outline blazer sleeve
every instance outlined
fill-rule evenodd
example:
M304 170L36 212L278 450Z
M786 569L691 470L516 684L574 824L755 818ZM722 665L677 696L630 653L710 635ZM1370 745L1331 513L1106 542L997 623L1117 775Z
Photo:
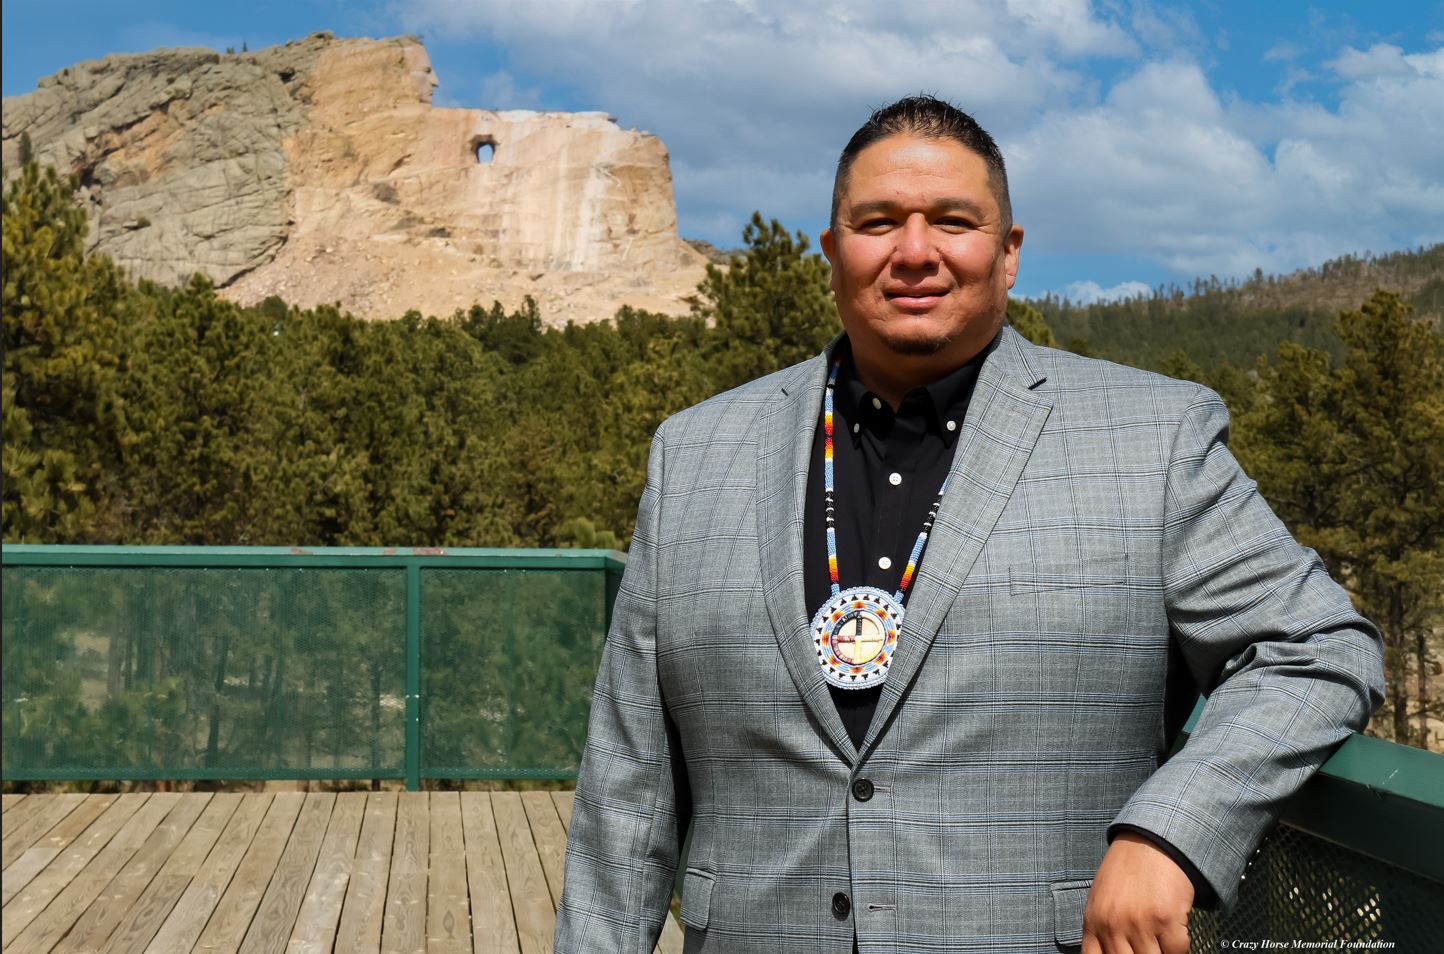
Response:
M1382 641L1375 627L1355 611L1346 592L1330 578L1318 555L1294 540L1227 449L1228 414L1217 394L1202 388L1182 416L1168 463L1162 551L1164 595L1171 632L1207 701L1187 742L1136 790L1108 829L1109 839L1125 824L1152 832L1181 851L1211 884L1224 910L1234 905L1246 863L1286 802L1350 734L1363 729L1384 698Z
M664 459L662 427L651 443L646 481L627 563L614 606L595 685L568 838L562 898L559 905L554 948L560 954L652 954L668 912L686 817L679 820L678 789L685 785L685 768L663 707L656 663L656 620L658 529Z

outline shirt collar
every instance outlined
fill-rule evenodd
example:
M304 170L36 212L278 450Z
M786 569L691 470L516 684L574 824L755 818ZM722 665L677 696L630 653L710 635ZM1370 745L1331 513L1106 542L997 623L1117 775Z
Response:
M930 428L943 439L945 446L950 446L961 431L962 423L982 366L992 347L992 342L968 362L941 378L923 387L915 388L904 397L904 408L909 400L920 401ZM891 422L893 413L887 402L866 387L857 376L849 339L845 335L837 347L842 359L835 395L840 404L843 419L867 427ZM854 444L860 440L860 433L849 428ZM874 398L883 405L880 410L874 406ZM947 426L950 421L955 425L951 430Z

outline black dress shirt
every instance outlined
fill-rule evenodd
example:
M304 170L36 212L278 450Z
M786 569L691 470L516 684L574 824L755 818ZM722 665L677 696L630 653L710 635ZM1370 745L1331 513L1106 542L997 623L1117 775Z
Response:
M842 360L834 390L834 514L840 588L869 585L894 594L925 519L952 464L955 448L981 367L997 339L972 360L941 379L906 393L897 411L858 380L848 339L844 337L836 352ZM828 570L824 500L824 444L823 407L819 405L804 512L804 587L809 617L832 595ZM852 690L828 686L853 745L861 747L876 709L882 686ZM1191 862L1172 845L1148 831L1132 826L1118 826L1115 832L1129 829L1152 840L1176 862L1194 883L1196 907L1207 909L1216 905L1216 895ZM929 560L925 547L919 566Z
M867 585L894 594L924 521L951 466L954 449L981 365L990 349L942 379L906 394L896 414L887 402L866 388L857 378L848 339L838 343L842 361L834 391L834 505L840 588ZM804 586L809 616L831 597L827 558L823 468L825 435L820 404L805 505ZM854 745L860 747L875 710L882 687L855 689L828 688Z

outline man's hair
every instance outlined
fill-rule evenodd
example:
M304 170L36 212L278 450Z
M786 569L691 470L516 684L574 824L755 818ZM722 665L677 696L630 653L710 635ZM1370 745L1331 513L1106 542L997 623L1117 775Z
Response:
M1002 234L1005 238L1012 226L1012 214L1004 160L993 138L970 116L951 104L932 95L923 94L904 98L874 110L867 121L852 136L839 157L835 175L829 226L835 230L841 198L848 185L851 169L858 154L867 147L889 136L902 134L937 140L951 140L960 144L984 160L988 173L989 185L1001 212Z

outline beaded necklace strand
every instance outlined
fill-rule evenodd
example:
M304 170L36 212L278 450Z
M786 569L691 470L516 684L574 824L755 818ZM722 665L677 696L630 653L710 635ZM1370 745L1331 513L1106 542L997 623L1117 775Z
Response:
M841 362L840 356L832 365L825 391L824 414L825 445L824 450L825 504L826 532L831 593L835 597L841 592L835 532L834 443L834 390ZM900 585L893 598L901 605L912 580L948 484L946 477L923 524L922 530L915 542L900 581Z

